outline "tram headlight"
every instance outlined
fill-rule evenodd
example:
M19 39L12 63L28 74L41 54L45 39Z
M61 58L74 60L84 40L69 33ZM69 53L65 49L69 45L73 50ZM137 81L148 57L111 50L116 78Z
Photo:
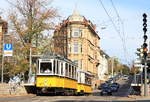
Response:
M49 81L47 80L49 79L44 79L45 82Z

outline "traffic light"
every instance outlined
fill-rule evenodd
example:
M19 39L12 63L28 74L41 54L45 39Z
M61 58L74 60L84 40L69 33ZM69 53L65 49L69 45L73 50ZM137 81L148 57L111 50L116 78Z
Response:
M147 45L148 47L147 43L143 43L143 55L145 60L148 54L146 53L148 52Z
M147 56L148 55L147 52L148 51L147 46L148 46L146 42L147 38L148 38L146 34L147 30L147 16L144 12L143 17L143 28L144 34L143 39L144 37L144 42L142 48L143 46L143 55L145 60Z
M144 12L143 17L143 25L144 29L143 27L144 34L146 34L147 30L146 26L147 28L147 18L146 20L147 16Z
M136 53L138 57L139 56L141 59L143 56L143 48L137 48L137 51L139 52Z
M144 35L143 37L144 39L144 41L145 43L148 37L146 36L148 35Z

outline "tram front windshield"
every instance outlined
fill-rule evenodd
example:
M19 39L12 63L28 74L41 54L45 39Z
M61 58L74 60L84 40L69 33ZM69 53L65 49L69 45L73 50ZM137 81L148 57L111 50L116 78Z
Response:
M52 63L50 62L41 62L40 65L40 73L46 73L49 74L47 73L52 73Z

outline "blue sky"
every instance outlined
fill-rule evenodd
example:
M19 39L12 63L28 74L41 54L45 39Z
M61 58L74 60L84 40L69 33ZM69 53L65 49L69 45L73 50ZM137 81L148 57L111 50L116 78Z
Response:
M75 4L79 13L84 16L95 24L97 25L97 30L99 33L100 38L101 36L100 45L101 49L105 51L109 56L117 56L122 63L126 63L127 64L132 62L136 57L136 48L141 46L143 43L143 33L142 28L143 30L142 23L143 23L142 18L143 20L142 15L144 12L148 14L148 30L147 34L150 39L149 33L149 29L150 21L149 22L150 16L150 0L112 0L124 24L125 40L126 49L127 49L124 54L122 41L119 36L119 35L115 30L110 20L106 14L99 0L53 0L53 1L52 5L58 9L61 16L62 16L62 20L67 18L68 16L72 14L72 13L75 8ZM115 23L116 27L122 32L121 26L119 26L119 24L117 16L111 4L110 0L101 0L103 3L108 12L112 19ZM2 10L4 11L8 11L5 9L9 8L8 4L6 0L2 0L0 1L1 3L0 8L4 9ZM101 27L104 27L105 25L106 29L101 29ZM4 12L2 16L6 17ZM148 41L149 43L149 38Z

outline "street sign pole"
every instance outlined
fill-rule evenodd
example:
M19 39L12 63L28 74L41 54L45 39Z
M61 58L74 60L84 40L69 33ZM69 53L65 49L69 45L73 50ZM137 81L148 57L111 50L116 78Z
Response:
M1 83L3 83L4 77L3 76L4 64L4 54L3 56L4 52L3 54L4 51L2 51L2 65L1 78Z
M144 96L148 96L147 83L147 67L146 69L147 65L146 61L145 59L144 66Z
M141 86L143 86L143 77L142 73L141 74ZM142 64L141 66L141 72L142 72L143 72L142 68L143 70L143 68Z
M1 83L3 83L4 79L3 73L4 71L4 33L2 33L2 46L3 44L2 49L2 64L1 77Z
M4 81L4 57L7 56L12 56L13 54L12 55L13 51L13 45L11 43L7 44L4 43L4 34L3 37L3 42L2 40L3 44L2 55L2 65L1 78L1 83L5 82Z

